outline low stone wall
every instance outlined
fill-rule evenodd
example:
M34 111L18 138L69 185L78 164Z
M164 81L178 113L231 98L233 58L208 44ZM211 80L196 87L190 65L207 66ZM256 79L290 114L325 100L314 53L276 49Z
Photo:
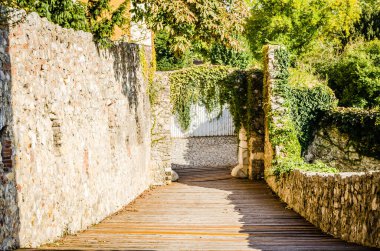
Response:
M46 242L52 241L66 233L78 231L98 222L130 202L151 185L150 167L151 125L149 97L139 61L139 46L123 43L107 50L98 49L89 33L77 32L54 25L34 14L29 14L23 22L0 28L0 79L1 85L0 138L2 149L2 157L0 165L0 249L6 249L13 246L34 247Z
M232 166L237 165L238 161L237 150L238 152L238 141L236 136L221 136L215 137L202 137L180 138L173 138L172 151L172 168L202 167Z
M303 172L297 170L288 175L283 175L277 182L274 176L267 177L267 181L269 185L287 205L293 209L313 224L317 226L327 233L347 241L380 248L380 172L326 174L307 172Z

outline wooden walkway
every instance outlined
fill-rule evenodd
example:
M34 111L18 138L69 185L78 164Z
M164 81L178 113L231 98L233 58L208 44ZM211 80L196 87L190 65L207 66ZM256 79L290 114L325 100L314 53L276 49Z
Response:
M230 177L228 169L190 169L179 171L180 182L165 187L161 187L147 192L133 203L120 212L106 219L102 223L74 236L68 236L56 243L43 248L50 249L86 250L93 249L103 250L107 249L118 250L370 250L370 249L341 241L324 234L291 210L286 209L286 205L280 202L263 182L254 183L250 181L234 179Z

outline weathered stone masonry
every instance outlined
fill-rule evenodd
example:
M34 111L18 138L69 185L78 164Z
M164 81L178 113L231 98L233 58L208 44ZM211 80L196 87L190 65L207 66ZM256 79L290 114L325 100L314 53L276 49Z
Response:
M53 240L65 233L78 231L98 222L130 202L151 185L150 168L150 104L139 60L139 46L122 43L108 50L98 49L89 33L77 32L54 25L34 14L29 14L24 22L0 28L0 70L1 106L0 117L1 133L0 137L1 149L0 174L0 249L18 245L22 247L36 246Z
M352 171L372 171L376 170L380 171L380 160L373 157L367 156L365 151L359 151L360 145L355 138L354 138L348 133L341 132L337 126L333 125L322 125L316 131L312 142L308 148L305 156L306 160L312 162L316 160L319 160L324 162L331 166L336 167L338 170L347 172ZM365 139L361 142L366 142Z
M283 106L284 99L270 92L276 83L273 72L274 66L274 51L279 47L270 45L266 58L267 62L265 71L266 77L264 84L264 98L266 119L265 124L265 178L268 184L277 195L293 209L309 221L326 232L334 236L350 242L355 242L367 246L380 247L380 171L331 174L300 171L296 170L288 174L284 174L278 179L271 173L272 157L282 155L281 146L271 145L269 130L269 122L274 126L280 127L283 125L276 123L276 117L269 121L269 114L273 113L281 115L285 114L287 108ZM313 144L319 147L314 153L327 149L331 151L332 147L341 148L342 142L336 146L327 144L320 146L315 142L320 136L322 140L327 135L323 134L316 137ZM341 137L345 138L349 136L338 133L333 138L338 141ZM332 128L326 127L326 134L331 133ZM336 154L335 160L342 158L342 154ZM333 161L321 156L328 164ZM342 160L348 165L352 162Z

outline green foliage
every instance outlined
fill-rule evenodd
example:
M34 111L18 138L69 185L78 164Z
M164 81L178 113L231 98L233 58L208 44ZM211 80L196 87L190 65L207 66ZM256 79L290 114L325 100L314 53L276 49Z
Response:
M239 48L238 36L242 33L247 15L247 8L244 0L225 1L219 0L210 0L206 1L202 0L135 0L133 3L134 20L144 20L148 27L156 33L161 30L166 30L170 35L172 39L172 51L178 54L182 54L191 48L195 41L200 42L204 42L210 44L217 41L228 47Z
M162 30L157 33L155 37L155 47L157 55L157 69L160 71L168 71L181 69L192 65L192 59L191 52L188 50L180 55L175 55L170 48L172 47L172 42L171 37L169 33Z
M316 172L331 173L339 173L338 169L331 167L330 167L322 162L318 161L312 164L306 163L301 159L280 159L276 164L276 165L273 170L273 173L276 177L278 179L284 174L288 174L292 172L292 171L296 169L304 171Z
M283 173L289 173L291 170L298 169L309 171L330 172L336 172L336 169L327 166L321 163L307 164L302 158L302 147L304 149L311 137L312 129L316 126L320 113L336 105L336 101L333 93L329 88L321 84L305 85L298 85L293 77L293 84L289 84L289 76L291 76L288 69L289 65L289 53L282 46L279 49L275 50L274 71L275 82L272 89L272 96L283 98L283 104L281 105L287 109L283 111L274 110L269 116L269 135L271 144L276 147L275 151L277 151L276 157L273 161L273 173L278 177Z
M246 31L247 37L250 42L251 49L257 58L261 57L261 47L268 42L283 44L289 49L292 54L298 55L306 51L315 43L320 43L327 40L337 44L343 39L349 36L351 30L354 22L358 20L360 16L360 8L358 0L337 0L333 1L327 0L295 0L291 1L287 0L253 0L251 4L251 15L247 23Z
M341 133L345 133L350 135L351 142L357 144L356 148L358 151L366 156L368 156L380 159L380 111L376 110L367 110L355 108L339 108L327 111L324 115L319 125L323 127L330 126L336 126Z
M349 45L342 55L336 57L336 60L323 61L316 63L317 72L327 77L329 86L333 89L339 101L339 106L350 107L373 108L380 107L380 41L378 40L367 42L362 42Z
M217 65L226 65L241 69L246 69L250 62L250 56L247 52L241 51L236 50L231 48L227 48L226 46L219 44L214 44L211 48L209 55L211 63Z
M312 135L313 131L317 125L320 118L324 111L330 110L335 107L337 102L334 94L332 90L328 87L322 84L310 88L308 87L292 87L289 89L290 93L289 93L288 97L290 104L290 109L292 120L296 129L298 139L302 147L302 152L304 152L312 139Z
M354 28L354 32L353 36L360 36L369 41L375 39L380 39L380 0L361 0L362 13L359 20L355 23Z
M72 28L76 30L80 30L92 32L95 40L103 46L109 46L111 41L110 39L116 26L122 27L129 22L129 18L127 18L128 4L131 2L128 0L121 4L117 9L113 10L110 5L110 0L89 0L87 4L78 1L66 0L1 0L0 4L16 8L22 8L29 12L37 12L41 17L45 17L50 21L66 28Z
M173 108L173 112L176 116L182 129L187 130L191 122L190 111L191 104L199 104L204 105L206 109L209 113L214 112L222 112L224 105L228 105L230 111L235 125L235 130L238 132L242 125L249 133L252 127L252 112L253 102L258 102L248 96L250 86L262 82L262 72L259 70L251 70L247 71L239 70L226 66L201 65L177 71L170 74L171 94L171 101Z
M224 104L226 104L225 98L222 94L222 84L233 70L229 67L223 66L217 66L203 65L189 68L174 72L170 75L171 95L171 101L173 108L173 112L177 117L182 128L186 130L189 126L191 121L190 114L190 105L200 103L205 105L206 110L210 113L218 109L221 113Z

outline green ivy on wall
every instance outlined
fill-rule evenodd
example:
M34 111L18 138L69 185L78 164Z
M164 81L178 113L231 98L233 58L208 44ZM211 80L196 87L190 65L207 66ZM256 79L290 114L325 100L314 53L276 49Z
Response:
M312 164L305 163L302 157L302 152L310 141L313 128L315 127L321 113L336 106L337 101L332 91L326 86L319 85L311 87L298 87L289 85L288 79L289 77L289 55L286 49L281 47L275 50L274 61L274 77L271 96L282 100L282 105L285 109L272 111L269 115L269 133L271 145L277 148L276 158L273 161L273 174L280 178L281 174L290 172L294 169L300 169L308 171L331 172L337 172L337 169L328 166L321 162L317 162ZM264 53L268 53L268 47ZM268 78L268 72L266 77Z
M256 100L254 100L255 97L248 95L250 87L257 81L262 82L262 71L257 69L244 71L226 66L206 65L201 65L188 68L170 73L171 101L173 109L173 113L177 118L182 129L187 130L191 122L190 110L192 104L199 104L204 105L208 113L217 112L221 115L224 106L228 105L231 114L234 122L236 133L243 125L249 135L253 124L253 114Z
M222 111L223 105L227 103L226 96L223 92L223 84L227 79L229 75L233 72L233 68L223 66L201 65L177 71L170 74L171 100L174 115L176 115L182 129L187 130L189 127L191 121L190 110L192 104L201 104L205 106L206 110L210 113L216 110Z

